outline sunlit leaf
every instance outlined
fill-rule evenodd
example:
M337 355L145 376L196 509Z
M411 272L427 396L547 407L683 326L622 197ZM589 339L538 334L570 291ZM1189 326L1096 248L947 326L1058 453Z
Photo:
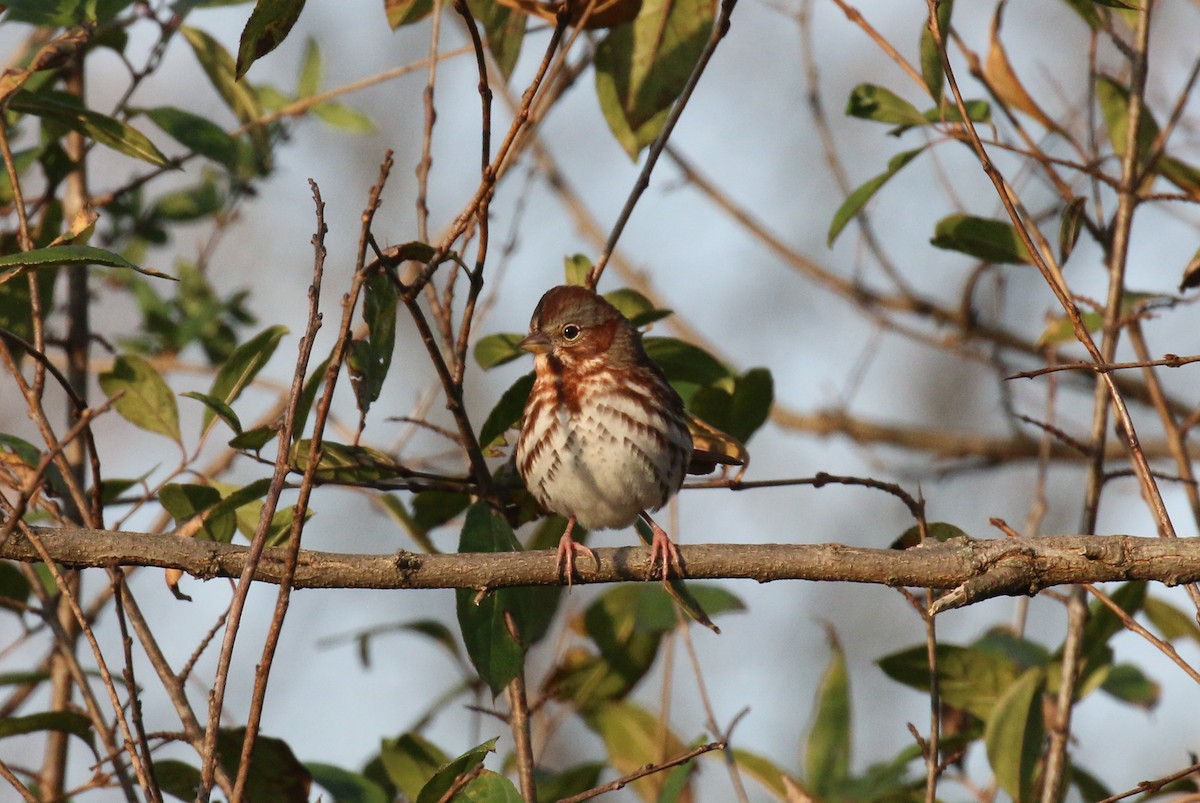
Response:
M483 337L476 344L474 351L474 356L478 365L485 370L502 365L527 355L517 344L524 336L516 333L499 333Z
M997 702L992 716L988 718L985 729L985 741L988 758L999 786L1015 800L1031 800L1034 772L1041 751L1044 730L1041 698L1045 682L1045 670L1034 668L1028 670L1010 686Z
M494 752L497 739L493 738L463 754L439 769L421 789L414 803L438 803L454 784L458 777L480 766L489 752Z
M1000 37L1005 4L998 3L993 14L989 35L989 49L983 68L983 73L991 89L1007 108L1023 112L1051 131L1061 132L1059 125L1046 114L1026 89L1014 70Z
M174 278L151 269L142 268L113 252L87 245L63 245L24 251L20 251L0 256L0 283L6 282L23 269L34 269L51 268L68 265L88 265L123 268L153 277L169 279Z
M852 737L851 726L851 704L849 680L844 652L831 628L828 635L830 659L819 684L814 702L814 714L805 749L805 777L818 797L825 797L849 776Z
M321 451L316 476L324 481L347 483L371 482L395 478L406 474L405 469L390 456L379 450L370 447L326 441L321 444ZM292 445L291 464L296 471L303 471L308 462L312 443L310 439L300 439Z
M316 116L332 128L343 133L354 134L370 134L378 129L371 118L343 104L329 101L314 105L311 110Z
M73 96L62 93L44 91L35 94L27 90L19 90L8 103L9 110L28 114L55 121L83 134L97 142L126 155L145 161L158 167L170 167L171 163L145 135L125 122L81 106Z
M510 78L518 60L526 28L528 15L503 7L499 3L486 0L468 0L468 7L478 22L484 27L487 45L499 70L506 80Z
M395 738L383 740L381 745L380 760L390 780L407 800L414 800L440 767L449 763L449 757L424 736L416 733L407 733Z
M385 0L384 6L388 25L393 29L414 23L422 19L432 11L433 0Z
M586 281L587 276L593 266L593 262L584 254L576 254L564 258L565 280L566 284L574 286L584 286Z
M606 120L621 146L633 158L661 132L671 106L678 97L697 62L711 31L715 12L713 0L645 0L634 23L613 28L597 46L594 59L597 95Z
M606 704L588 714L584 720L603 740L612 765L620 774L629 773L657 760L664 755L676 755L685 751L685 746L673 732L664 728L662 720L631 701L619 701ZM630 786L645 800L656 800L664 780L658 775L653 775L635 782Z
M150 363L139 357L127 354L116 357L111 369L99 375L99 382L104 393L111 397L119 393L124 394L114 402L114 407L121 416L139 428L166 436L177 443L181 442L177 403L174 394L158 372Z

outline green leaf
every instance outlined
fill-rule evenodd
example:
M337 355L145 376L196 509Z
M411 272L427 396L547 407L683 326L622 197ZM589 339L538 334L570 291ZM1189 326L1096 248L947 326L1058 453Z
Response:
M32 590L30 583L23 573L10 561L0 561L0 598L22 603L27 600Z
M157 198L147 212L148 216L175 223L196 221L213 215L225 206L226 198L211 177L207 177L200 184L168 193Z
M333 765L317 762L306 762L304 766L312 776L314 781L331 794L337 803L391 803L392 798L383 787L360 774Z
M270 164L271 146L267 131L256 122L262 117L262 107L254 89L247 84L238 80L234 59L216 39L202 30L188 26L182 26L180 30L206 74L211 84L240 122L252 126L249 133L252 140L257 161L262 165Z
M252 452L258 452L268 443L276 439L279 429L273 425L265 425L245 431L231 439L227 444L232 448Z
M597 94L606 120L618 141L632 159L661 132L671 107L682 91L703 50L712 29L715 5L711 0L645 0L635 22L613 28L596 47L594 61Z
M276 325L267 328L237 348L220 368L208 395L228 405L237 399L246 387L261 370L273 354L281 339L288 331L286 327ZM214 419L215 415L211 408L206 411L202 420L202 431L206 431Z
M13 736L45 731L61 732L73 735L83 740L90 746L94 747L94 738L91 721L86 715L72 711L48 711L22 716L10 716L0 719L0 739Z
M111 397L123 393L114 403L114 407L121 416L139 428L166 436L178 443L182 443L175 395L154 367L148 361L136 356L127 354L116 357L111 370L99 375L99 383L104 393Z
M385 11L388 24L393 30L397 28L415 23L431 13L434 0L385 0Z
M1148 677L1136 666L1129 664L1115 664L1106 674L1101 686L1102 690L1119 700L1147 710L1152 710L1158 705L1161 695L1161 688L1159 684Z
M205 117L170 106L138 110L139 113L149 118L153 123L186 148L224 166L231 171L235 169L238 163L238 141L226 133L222 128Z
M659 586L654 584L623 585L608 591L589 607L584 619L587 624L589 616L598 616L602 613L610 622L604 630L613 629L619 632L661 634L674 630L678 622L670 596ZM688 586L695 596L712 615L746 610L746 606L739 597L719 585L695 583ZM617 647L624 649L624 641L601 644L608 652ZM595 639L599 630L589 626L589 631Z
M675 734L665 728L661 720L631 701L610 702L587 714L584 722L603 739L612 766L621 774L632 772L666 755L675 755L684 751L684 746ZM645 800L656 800L659 782L652 777L635 781L631 786Z
M426 532L448 522L465 511L470 503L470 497L466 494L458 492L429 490L419 492L413 496L413 521Z
M518 425L523 414L524 407L534 382L535 374L531 372L517 379L502 395L489 414L481 428L479 437L480 447L486 450L502 443L506 432L511 428Z
M480 678L486 682L495 697L522 669L525 648L509 630L505 614L511 615L519 628L523 596L520 589L507 588L492 592L479 599L474 589L456 589L456 605L459 624L468 655ZM479 501L469 509L460 537L459 552L515 552L522 550L507 522L484 503Z
M669 380L679 389L680 384L706 386L732 377L731 372L714 357L707 352L687 342L667 337L646 337L643 341L647 353L663 370ZM686 401L690 393L685 394L680 390Z
M8 103L10 110L32 115L58 123L81 133L97 142L121 153L147 162L158 167L169 167L174 166L144 134L121 120L82 107L74 97L63 93L45 91L34 94L28 90L19 90Z
M928 537L939 542L944 542L956 538L969 538L968 534L956 526L945 522L932 522L927 524L927 533ZM921 543L920 530L918 526L914 525L907 530L888 547L892 549L906 549L914 547Z
M323 63L317 41L310 36L306 40L296 91L296 98L309 98L318 92L323 82Z
M327 101L313 106L311 110L315 115L333 129L350 134L369 134L375 132L377 127L371 118L341 103Z
M1107 76L1101 75L1096 79L1096 95L1107 127L1114 152L1119 156L1125 152L1129 126L1129 92L1127 87ZM1200 170L1188 164L1163 154L1154 166L1154 171L1187 193L1200 189ZM1158 124L1148 109L1143 107L1136 146L1139 162L1145 163L1160 132Z
M1039 668L1028 669L997 702L992 716L987 719L985 730L985 742L988 758L999 786L1015 800L1032 800L1034 772L1041 751L1044 731L1042 707L1042 695L1045 684L1045 671Z
M325 441L322 445L316 476L323 481L345 483L374 482L404 476L407 470L384 452L368 447ZM308 461L312 443L310 439L300 439L293 444L291 459L291 464L296 471L303 471Z
M810 789L795 778L791 776L770 759L749 751L735 748L732 752L737 766L741 772L755 779L778 800L787 800L788 784L807 794L814 800Z
M919 53L922 78L933 99L940 103L943 97L944 77L942 56L933 37L928 15L921 32ZM948 33L953 0L942 0L938 6L938 15L939 29L945 37Z
M388 276L382 272L376 272L366 283L364 290L363 317L367 327L367 338L353 341L348 366L360 414L360 423L364 422L371 404L377 400L389 370L394 350L396 325L397 293Z
M593 266L593 262L584 254L576 254L564 258L565 278L565 283L574 286L584 286L588 274L591 270Z
M1147 596L1143 604L1143 611L1150 622L1165 640L1173 642L1183 639L1191 639L1200 644L1200 630L1194 616L1186 613L1164 600Z
M1069 769L1070 775L1070 781L1080 793L1083 800L1104 800L1111 797L1112 793L1105 785L1092 775L1076 764L1072 763Z
M1060 262L1065 263L1075 247L1085 219L1085 212L1087 200L1086 196L1076 196L1065 206L1060 223L1058 241Z
M580 794L598 785L600 776L605 768L605 764L598 762L590 762L571 766L559 772L551 773L539 768L535 772L537 795L538 800L554 801Z
M846 109L846 115L891 124L898 124L908 126L925 126L928 121L917 108L894 93L878 85L863 83L855 87L851 92Z
M829 663L821 679L814 702L815 711L805 750L806 778L818 798L826 797L848 778L851 758L851 706L849 680L844 653L835 633L830 629L827 635L831 653Z
M188 391L179 395L199 401L231 428L235 434L239 435L243 432L240 420L231 407L219 399L206 394L194 391Z
M735 379L735 385L730 407L728 427L723 430L744 443L767 421L773 401L773 377L767 368L752 368Z
M516 345L524 336L519 334L511 333L499 333L483 337L476 344L474 350L474 356L478 365L485 370L505 364L527 354Z
M931 244L939 248L958 251L993 263L1020 263L1033 264L1032 258L1010 222L983 218L962 214L954 214L944 218L937 223Z
M270 801L274 803L307 803L312 778L307 769L298 761L287 743L282 740L260 734L257 739L248 774L248 780L245 801ZM231 777L236 778L245 728L221 729L218 735L218 752L221 765Z
M169 795L186 803L190 803L196 799L202 778L200 770L182 761L171 759L153 761L154 776L162 791Z
M936 653L940 694L943 702L957 708L961 708L985 720L990 716L998 701L1020 676L1021 670L1014 662L988 651L939 642ZM881 658L877 662L881 670L894 680L926 693L931 686L926 646L922 644Z
M414 803L437 803L450 789L458 777L480 766L489 752L494 752L498 739L494 738L468 751L439 769L421 789Z
M628 288L623 288L604 294L604 298L615 307L636 327L640 328L672 314L671 310L655 308L652 302L638 291Z
M285 39L304 7L304 0L257 0L256 5L242 32L235 72L237 78L244 76L252 63L273 50Z
M407 800L414 800L440 767L449 764L449 757L429 740L417 733L407 733L393 739L386 739L381 742L380 760L390 780Z
M27 268L31 269L54 268L69 265L90 265L125 268L145 275L174 280L172 277L152 269L141 268L117 254L103 249L84 245L61 245L20 252L15 252L0 257L0 283L7 282L17 273Z
M507 82L518 60L527 25L528 15L522 12L507 8L492 0L468 0L468 7L478 22L482 24L485 30L487 45L499 70Z
M196 516L213 508L221 501L221 495L218 489L205 485L168 483L159 490L159 503L175 520L177 526L185 524ZM209 513L195 537L222 543L229 543L236 528L236 519L231 510L219 515Z
M914 158L925 149L923 147L903 152L892 157L886 170L863 184L850 193L834 214L827 237L827 246L831 247L849 221L859 214L861 210L880 188Z
M1040 335L1036 344L1038 348L1053 344L1059 344L1073 342L1076 338L1075 329L1070 319L1064 315L1053 318ZM1082 312L1081 319L1087 331L1094 334L1102 329L1104 323L1103 314L1097 311Z

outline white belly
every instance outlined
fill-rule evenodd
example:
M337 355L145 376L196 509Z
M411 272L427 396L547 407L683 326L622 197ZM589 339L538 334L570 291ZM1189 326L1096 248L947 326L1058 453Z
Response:
M632 524L641 510L657 510L680 488L684 475L684 463L692 448L687 430L673 432L673 440L665 442L650 430L673 431L655 416L640 426L630 421L647 421L647 413L632 400L611 394L585 403L579 413L570 416L564 408L552 421L537 421L543 437L531 440L532 458L524 474L530 490L545 508L560 515L574 516L580 525L589 529L623 528ZM524 465L529 449L518 449L518 463Z

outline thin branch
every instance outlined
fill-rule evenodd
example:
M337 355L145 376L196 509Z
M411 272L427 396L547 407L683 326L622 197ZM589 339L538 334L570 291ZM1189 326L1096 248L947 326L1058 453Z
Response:
M657 764L650 764L611 782L576 795L561 799L558 803L579 803L605 793L622 789L630 783L639 779L686 763L699 756L712 751L723 749L724 745L720 742L712 742L698 747L674 758Z

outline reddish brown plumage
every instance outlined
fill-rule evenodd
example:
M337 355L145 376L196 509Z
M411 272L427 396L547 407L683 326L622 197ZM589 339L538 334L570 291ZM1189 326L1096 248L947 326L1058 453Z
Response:
M517 450L517 467L530 491L546 509L570 519L559 546L559 564L569 581L574 573L575 553L581 551L596 560L591 550L574 542L570 535L576 522L590 529L628 527L641 514L652 527L654 560L662 563L664 579L672 566L682 572L677 549L646 511L658 509L680 489L693 448L681 399L643 349L639 332L619 311L600 296L581 287L563 286L549 290L538 304L522 347L536 354L536 379L525 408Z

